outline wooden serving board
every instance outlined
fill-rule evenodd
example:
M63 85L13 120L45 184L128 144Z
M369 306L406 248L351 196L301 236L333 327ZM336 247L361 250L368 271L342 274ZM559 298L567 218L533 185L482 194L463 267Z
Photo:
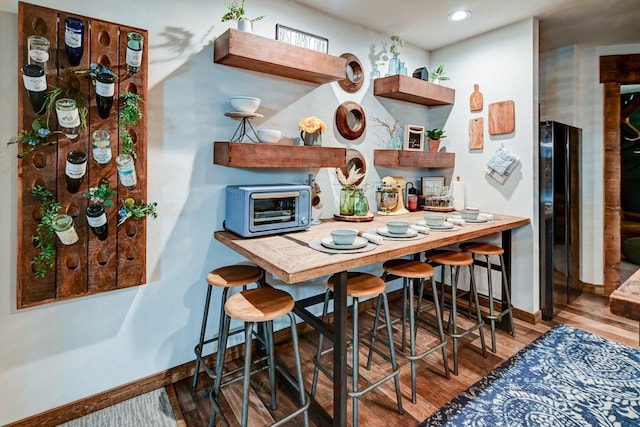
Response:
M469 149L472 150L483 149L484 143L484 135L483 131L484 125L484 117L478 117L469 120Z
M515 128L515 105L513 100L509 100L489 104L489 134L492 135L505 134L512 133Z
M363 216L354 216L356 215L348 216L344 215L334 214L334 219L338 221L355 222L369 222L373 220L374 218L374 214L372 213L368 213L367 215Z

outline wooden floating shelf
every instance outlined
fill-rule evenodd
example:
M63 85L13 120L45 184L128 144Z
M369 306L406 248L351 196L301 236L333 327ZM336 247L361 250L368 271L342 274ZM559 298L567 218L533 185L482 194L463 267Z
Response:
M453 168L455 163L455 154L443 152L428 152L401 150L374 150L374 165L387 167L398 168Z
M403 75L394 75L374 80L374 95L389 98L430 106L445 105L453 105L455 97L455 90L447 87L435 84L419 79Z
M252 143L216 142L214 144L214 164L230 167L245 168L303 168L340 167L346 165L346 149L342 148L284 145L273 144L269 145Z
M269 74L322 84L346 79L346 59L303 48L235 29L229 29L214 41L214 62L222 64Z

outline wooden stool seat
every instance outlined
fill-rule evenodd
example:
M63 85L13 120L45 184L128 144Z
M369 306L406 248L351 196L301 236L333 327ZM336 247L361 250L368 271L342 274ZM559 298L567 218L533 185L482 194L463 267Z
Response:
M389 273L401 277L420 279L424 279L433 276L435 270L433 267L425 263L413 260L405 259L394 259L388 261L383 264L383 269Z
M460 249L463 251L481 255L500 255L504 254L504 249L498 246L486 243L478 242L467 242L459 245Z
M429 261L440 264L444 265L457 266L465 266L473 264L473 259L467 254L462 252L450 251L434 251L429 253L428 256Z
M263 274L262 270L258 267L247 265L234 265L217 268L208 273L206 279L210 286L227 287L244 286L256 282L262 278Z
M244 291L230 297L224 305L225 312L232 318L246 322L263 322L270 321L287 314L293 310L294 306L294 299L287 293L283 291L271 288L259 288Z
M358 272L347 272L347 296L359 298L377 296L385 292L385 282L380 278L370 274ZM333 293L334 289L333 276L328 281L327 286Z

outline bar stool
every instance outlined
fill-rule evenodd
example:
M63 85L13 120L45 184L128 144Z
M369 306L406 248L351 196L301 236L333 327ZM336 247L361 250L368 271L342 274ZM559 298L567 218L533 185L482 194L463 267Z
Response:
M509 317L509 327L511 335L515 338L515 330L511 303L508 283L505 269L504 258L504 249L498 246L486 243L478 242L467 242L459 245L462 251L471 253L471 256L480 255L484 256L486 260L486 265L488 285L489 311L489 315L484 317L489 320L491 330L492 352L496 353L496 338L495 334L496 326L496 321L501 321L506 313ZM499 257L500 265L499 265L502 276L502 292L508 307L501 307L501 312L496 314L494 310L494 302L492 280L492 271L493 265L490 260L491 255Z
M397 398L398 412L403 415L399 376L399 368L397 364L393 342L391 322L389 317L388 302L385 292L385 282L378 277L367 273L355 272L347 272L347 296L353 298L352 315L352 327L353 331L352 346L352 369L353 373L352 382L352 389L347 395L353 399L353 427L358 426L358 398L389 380L394 379ZM383 300L390 353L390 362L393 371L361 390L358 385L359 375L359 336L358 309L360 298L377 297ZM314 396L316 391L319 371L321 371L333 381L333 377L329 371L320 365L321 356L330 352L333 348L322 351L323 335L320 333L316 355L313 360L315 365L310 396ZM334 288L334 275L328 280L323 307L322 321L326 321L329 300Z
M215 269L208 273L206 279L208 284L199 341L194 348L194 352L196 356L195 368L192 383L192 387L196 388L200 364L202 363L205 371L209 377L215 380L215 373L205 362L202 355L204 346L213 342L219 341L220 334L225 317L225 313L223 307L227 300L230 289L236 287L242 287L246 290L246 286L252 283L257 283L263 276L263 271L258 267L247 265L234 265L232 266L226 266ZM205 340L208 317L213 287L219 287L224 288L222 292L218 334L211 338ZM216 366L220 365L224 361L219 358L221 353L219 350L216 356ZM233 334L240 332L242 330L237 330Z
M224 305L225 317L220 340L222 357L219 359L224 360L231 318L244 322L245 340L245 347L243 373L241 377L234 378L223 384L219 381L224 377L222 362L216 366L216 384L209 394L212 405L209 427L214 427L216 413L220 413L224 421L228 425L226 420L217 404L216 399L221 387L243 379L243 394L241 416L241 426L245 427L248 423L250 380L251 375L261 369L252 372L252 345L253 329L256 324L263 324L266 330L265 342L267 354L266 358L271 388L271 407L273 411L277 409L275 380L275 361L273 327L273 320L286 315L289 317L296 368L297 379L293 379L286 371L280 371L291 382L297 382L298 396L301 406L287 416L273 424L274 426L283 424L302 414L304 415L304 425L308 427L308 409L310 402L306 397L303 384L295 317L292 311L295 303L293 297L286 292L268 287L263 287L255 289L245 290L230 296Z
M382 265L386 275L391 274L403 278L403 285L402 320L402 344L401 351L396 350L399 355L410 361L411 369L412 403L417 403L416 388L416 361L425 357L438 349L442 349L443 361L446 379L450 378L447 356L447 343L443 329L442 318L436 285L433 279L434 271L433 267L425 263L407 259L395 259L387 261ZM430 279L434 300L433 308L435 308L438 333L440 343L419 354L416 354L416 329L415 314L421 306L414 308L414 281L419 279L419 296L424 292L424 279ZM370 368L377 332L382 326L378 326L381 301L378 301L372 332L371 342L367 366L368 370ZM407 302L409 307L409 331L410 349L409 353L405 353L406 341L406 330Z
M445 266L449 266L451 275L451 306L448 323L447 334L452 337L453 343L454 375L458 375L458 340L478 329L480 334L482 353L483 357L486 357L486 348L483 328L484 324L481 314L475 284L473 269L473 258L469 255L465 253L447 250L433 250L426 253L427 262L435 266L439 265L442 266L441 272L442 294L441 305L444 301L444 280ZM475 320L476 318L476 324L468 329L458 330L457 317L457 292L460 268L468 265L470 273L470 297L474 300L476 307ZM450 326L452 326L452 331L448 331Z

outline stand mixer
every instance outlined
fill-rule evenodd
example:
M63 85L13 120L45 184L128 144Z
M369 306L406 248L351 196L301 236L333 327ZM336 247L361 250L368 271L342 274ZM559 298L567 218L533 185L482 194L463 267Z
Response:
M379 209L377 214L382 215L398 215L410 212L404 207L403 193L407 183L405 179L401 177L393 177L387 176L382 179L380 189L376 191L376 200Z

